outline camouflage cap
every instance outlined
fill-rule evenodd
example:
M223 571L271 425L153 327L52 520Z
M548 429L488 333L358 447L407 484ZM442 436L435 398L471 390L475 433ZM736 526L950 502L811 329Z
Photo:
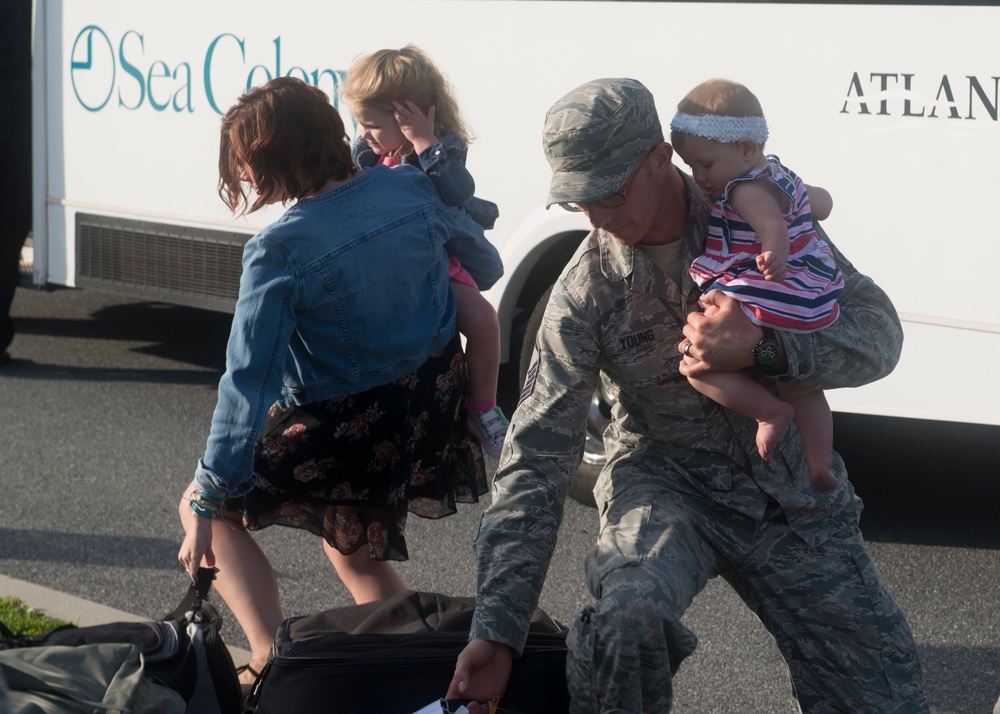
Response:
M563 202L584 203L598 201L610 196L622 186L632 169L635 161L663 140L663 134L652 95L642 83L628 78L606 78L591 81L576 88L555 103L547 112L543 135L543 145L546 157L553 172L546 207Z

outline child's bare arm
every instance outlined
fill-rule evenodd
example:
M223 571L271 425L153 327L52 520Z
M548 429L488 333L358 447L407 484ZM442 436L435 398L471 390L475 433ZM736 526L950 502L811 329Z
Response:
M828 218L832 211L833 203L832 196L826 189L816 186L806 185L806 187L810 202L812 216L814 220L824 220Z
M756 233L761 243L761 252L757 259L757 266L767 280L780 281L785 277L790 241L783 213L774 195L765 183L753 181L739 183L730 192L730 202L737 213Z
M395 110L394 115L404 136L413 146L415 151L418 155L440 141L434 132L434 125L435 107L431 105L426 115L421 110L415 103L410 100L392 102Z

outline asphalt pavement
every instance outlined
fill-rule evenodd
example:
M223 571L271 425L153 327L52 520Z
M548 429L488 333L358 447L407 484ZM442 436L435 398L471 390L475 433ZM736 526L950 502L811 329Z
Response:
M0 484L0 595L18 595L40 610L82 624L158 617L171 610L186 590L186 577L175 557L181 536L176 501L205 445L230 322L227 315L95 291L20 289L13 307L19 333L11 349L12 361L0 369ZM836 430L858 491L867 503L861 526L884 579L908 615L924 663L925 686L934 714L990 713L1000 691L1000 526L995 505L1000 501L1000 429L954 430L936 424L895 433L884 423L840 418ZM675 712L793 712L787 675L769 634L723 582L712 580L695 601L684 622L699 634L700 647L677 674ZM474 593L475 569L471 545L482 503L437 522L411 518L407 534L412 559L398 567L410 588L461 595ZM351 604L315 539L291 529L269 528L257 537L275 563L287 616ZM598 532L594 509L570 502L541 604L556 619L567 623L588 600L581 563ZM227 610L222 607L228 642L239 651L246 643ZM941 441L948 447L941 452L926 450Z

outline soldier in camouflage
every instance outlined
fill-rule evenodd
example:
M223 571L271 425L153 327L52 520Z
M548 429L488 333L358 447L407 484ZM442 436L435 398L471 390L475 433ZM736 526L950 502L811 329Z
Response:
M504 692L513 657L522 650L555 544L569 483L580 461L590 400L602 377L617 400L605 438L608 460L595 489L601 519L600 536L584 567L595 602L581 612L569 630L568 684L574 712L668 712L672 701L672 675L696 647L697 637L681 623L685 611L710 577L723 576L772 633L789 669L794 696L803 712L927 712L916 646L903 613L883 585L857 526L862 507L837 453L832 456L839 487L825 494L810 489L801 441L794 426L788 428L774 457L763 462L755 445L756 422L721 407L691 388L685 376L710 370L754 368L753 352L763 333L726 296L705 295L703 312L686 267L704 246L711 203L692 179L672 165L672 148L664 139L651 94L639 81L603 78L574 89L549 110L542 139L553 173L548 203L585 211L594 228L555 284L536 340L534 360L501 457L490 504L477 533L478 595L469 643L458 660L448 696L486 700ZM881 290L837 252L846 281L839 321L818 333L778 335L779 360L760 379L788 379L818 389L859 386L888 375L899 357L903 335L894 308Z

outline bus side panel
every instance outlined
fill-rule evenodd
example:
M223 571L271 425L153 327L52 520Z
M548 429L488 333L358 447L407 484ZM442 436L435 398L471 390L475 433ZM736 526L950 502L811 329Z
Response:
M836 206L826 226L836 245L890 294L903 317L907 338L903 360L894 374L876 385L830 395L838 409L1000 423L990 396L1000 393L1000 376L983 369L975 386L935 375L956 371L942 362L942 351L967 363L993 365L1000 356L1000 307L976 263L991 259L999 232L988 216L1000 183L995 167L1000 150L1000 69L994 48L1000 8L993 6L750 3L383 0L379 14L408 18L371 34L355 29L356 2L287 2L280 14L262 0L176 1L167 8L122 0L38 0L44 37L46 171L42 202L49 225L39 228L47 280L72 285L81 256L75 253L77 213L249 234L281 214L277 206L245 219L230 218L216 193L219 118L240 93L277 75L298 76L325 89L339 106L339 90L352 59L374 49L416 43L445 71L476 138L468 157L479 195L498 204L502 215L491 233L513 278L488 294L509 328L523 289L539 290L521 281L552 237L537 233L549 219L541 204L550 178L539 140L546 109L567 90L595 77L628 76L642 80L654 93L665 125L682 95L705 78L722 75L745 83L761 98L772 131L767 147L808 182L831 190ZM352 133L355 127L345 106L339 107ZM710 44L702 33L683 29L711 28ZM442 22L467 31L442 31Z

